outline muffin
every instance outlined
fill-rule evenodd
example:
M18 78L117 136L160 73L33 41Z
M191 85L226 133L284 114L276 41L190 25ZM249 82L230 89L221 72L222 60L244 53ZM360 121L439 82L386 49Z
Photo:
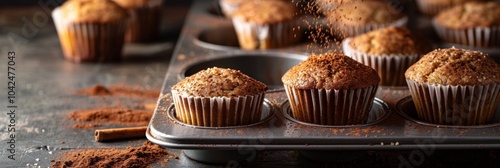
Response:
M383 1L372 1L366 0L364 1L355 1L341 4L330 13L327 16L328 21L331 25L330 31L335 35L339 37L344 38L350 37L358 35L377 29L392 26L403 27L406 25L408 18L400 11L392 6L388 3Z
M249 50L258 49L264 49L284 47L294 43L298 41L300 35L303 33L294 30L298 25L298 20L295 16L297 11L295 7L288 2L280 1L248 1L233 13L232 20L237 36L241 48Z
M441 12L433 20L433 25L438 35L443 41L451 43L460 44L473 47L480 47L484 48L493 47L500 47L500 2L470 2L465 4L456 6Z
M421 55L418 43L409 29L401 27L389 27L376 30L357 36L345 39L342 44L344 54L376 70L381 79L380 86L406 86L406 80L404 76L404 73L408 67L415 63Z
M480 125L490 123L494 117L500 98L500 66L487 55L478 51L467 50L463 49L450 48L448 49L437 49L425 55L416 63L409 68L405 73L410 92L416 107L418 119L431 123L446 125L458 125L462 126L471 125Z
M341 4L348 3L355 1L369 1L367 0L315 0L314 2L315 4L318 8L319 12L327 15L327 14L333 10L339 5ZM386 1L384 0L378 0L379 1ZM372 1L376 1L376 0L372 0Z
M243 3L248 2L250 2L247 0L219 0L219 5L221 9L223 14L227 17L230 18L232 15ZM254 1L267 1L265 0L251 0ZM284 0L280 0L282 1Z
M62 6L56 8L52 13L52 15L59 37L65 58L71 61L78 62L101 62L116 61L120 59L122 50L124 43L124 37L129 17L127 11L111 0L73 0L65 2Z
M328 53L326 54L312 55L306 60L293 67L285 73L282 79L290 105L292 112L292 117L300 121L316 124L325 125L347 125L362 124L366 123L373 103L374 98L380 79L375 70L341 54Z
M215 67L201 71L183 79L173 86L171 90L176 112L175 117L182 122L190 125L210 127L219 127L245 125L255 123L261 120L261 110L267 86L264 84L236 70Z
M433 16L437 14L441 11L445 10L451 7L469 2L487 1L488 0L418 0L416 1L417 3L418 9L424 14L428 15Z
M152 41L159 36L159 31L161 10L162 0L113 0L117 3L124 8L128 10L131 15L131 20L126 32L125 41L128 42L148 42Z

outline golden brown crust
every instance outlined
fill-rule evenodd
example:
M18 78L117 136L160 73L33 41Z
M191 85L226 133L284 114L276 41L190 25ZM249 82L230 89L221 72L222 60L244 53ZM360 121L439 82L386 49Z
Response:
M295 7L291 3L282 1L248 1L240 6L234 13L232 17L244 21L259 24L264 24L277 23L292 20L295 16L297 11Z
M188 77L182 80L171 88L183 95L190 96L217 97L234 97L252 95L264 92L267 90L267 85L252 78L242 73L238 70L227 69L214 67L203 70Z
M147 5L153 1L158 1L156 0L113 0L122 7L128 9L134 8L147 6Z
M329 14L328 19L332 22L338 22L349 25L356 25L379 24L384 24L393 22L404 17L404 14L399 11L386 2L365 0L366 1L355 1L347 3L347 2L340 5Z
M71 0L65 2L61 7L61 13L65 21L76 22L81 23L85 22L94 23L104 23L116 21L125 19L129 17L127 11L114 2L110 0Z
M500 2L483 2L485 3L477 2L470 2L465 4L455 6L442 12L438 14L435 18L436 23L445 27L455 29L464 29L474 27L487 27L496 26L500 25Z
M363 88L378 85L380 78L375 70L356 61L342 54L338 54L328 53L330 54L311 55L308 59L293 67L284 74L282 80L285 85L293 87L297 89L324 89L333 90L331 89L339 90Z
M389 27L372 31L352 38L349 44L349 46L356 50L360 52L376 55L389 55L393 54L400 55L419 54L417 43L414 38L410 30L406 28L398 27Z
M467 50L463 49L450 48L448 49L437 49L425 55L416 63L409 68L405 73L405 77L416 82L443 85L483 85L495 83L500 83L500 66L487 55L478 51Z

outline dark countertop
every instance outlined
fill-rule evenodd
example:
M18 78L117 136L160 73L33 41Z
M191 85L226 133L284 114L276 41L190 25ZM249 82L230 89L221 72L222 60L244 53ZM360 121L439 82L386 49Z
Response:
M75 64L64 60L57 35L49 14L41 6L7 8L0 6L0 69L4 72L0 72L0 163L1 167L49 167L59 152L75 149L114 148L123 148L142 144L146 139L107 143L94 142L93 130L77 129L70 128L76 122L67 120L66 115L74 110L104 107L115 102L119 102L132 107L145 102L150 103L157 100L138 98L111 97L99 98L74 94L76 90L90 87L96 84L110 85L120 83L135 86L142 86L146 89L160 89L172 55L185 15L190 7L185 4L176 4L171 6L165 5L163 12L162 29L162 35L159 41L147 44L129 44L124 47L124 60L118 63L108 64ZM359 151L351 158L339 159L343 156L351 156L344 151L339 151L333 156L340 158L333 162L312 160L302 156L299 151L261 151L252 162L238 165L245 167L401 167L463 167L500 167L500 152L496 150L436 150L424 148L421 150L393 151ZM9 135L7 131L10 120L8 114L7 63L7 56L9 51L14 51L16 55L15 63L17 112L15 118L16 137L15 141L15 160L8 159ZM182 154L182 150L168 149L173 155L179 155L179 159L171 159L166 163L158 163L151 165L155 167L226 167L232 165L210 165L193 161ZM379 96L392 106L397 97L407 94L407 90L393 93L385 93Z

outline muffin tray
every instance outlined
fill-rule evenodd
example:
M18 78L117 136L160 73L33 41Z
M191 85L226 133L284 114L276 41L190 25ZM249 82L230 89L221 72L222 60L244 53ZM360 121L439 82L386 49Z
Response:
M239 49L234 31L230 20L223 17L217 9L218 5L217 1L194 0L170 63L163 87L155 112L151 120L146 136L152 142L171 148L187 149L187 154L193 151L200 151L196 154L201 159L208 156L206 150L225 151L236 150L240 153L245 150L279 150L283 149L304 150L355 150L378 149L382 150L393 149L455 149L500 148L500 124L470 127L448 127L423 123L413 118L414 107L410 98L408 89L404 87L387 87L379 88L372 110L371 119L368 123L360 125L342 126L323 126L304 123L295 120L289 116L289 104L281 82L281 77L288 69L306 59L311 51L311 43L305 41L299 44L284 48L252 51ZM266 94L266 100L264 104L266 115L260 123L244 126L221 128L197 127L184 124L176 120L172 115L175 111L170 93L170 88L183 78L199 71L213 66L236 69L268 85L270 89Z

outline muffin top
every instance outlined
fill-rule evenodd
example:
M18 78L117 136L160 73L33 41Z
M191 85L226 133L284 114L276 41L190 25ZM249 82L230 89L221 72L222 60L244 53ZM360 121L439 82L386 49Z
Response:
M418 54L419 50L417 46L417 43L412 35L411 31L409 29L400 27L389 27L387 28L379 29L357 36L353 37L349 43L349 46L356 50L360 52L376 55L407 54Z
M328 15L328 19L332 22L340 22L344 24L355 25L378 24L384 24L393 22L405 16L404 14L387 3L382 1L372 1L366 0L364 1L355 1L347 3L343 3L336 8Z
M242 73L238 70L229 69L213 67L205 70L200 71L182 80L173 86L172 89L176 91L185 96L219 97L236 97L241 96L252 95L264 92L267 90L267 85L252 78Z
M474 27L488 27L496 25L496 26L500 25L500 2L470 2L464 4L455 6L439 13L435 18L436 23L443 26L454 29L460 29Z
M378 85L380 78L375 70L356 61L342 54L327 53L329 54L311 55L308 59L291 68L291 69L286 72L282 78L283 84L298 89L322 89L333 90L331 89L339 90L363 88Z
M122 7L125 8L129 9L132 8L147 6L150 3L154 1L160 2L161 0L160 1L156 0L113 0Z
M271 1L249 1L243 4L233 13L232 18L236 18L243 21L248 22L259 24L264 24L277 23L291 20L295 17L296 9L291 3L282 1L277 1L273 0Z
M416 82L443 85L482 85L494 83L500 83L500 68L498 64L487 55L482 52L462 49L450 48L448 49L437 49L425 55L416 63L409 68L405 73L405 77Z
M60 8L62 16L63 16L65 21L78 22L105 23L125 19L129 17L127 11L114 2L110 0L69 0L64 3Z

